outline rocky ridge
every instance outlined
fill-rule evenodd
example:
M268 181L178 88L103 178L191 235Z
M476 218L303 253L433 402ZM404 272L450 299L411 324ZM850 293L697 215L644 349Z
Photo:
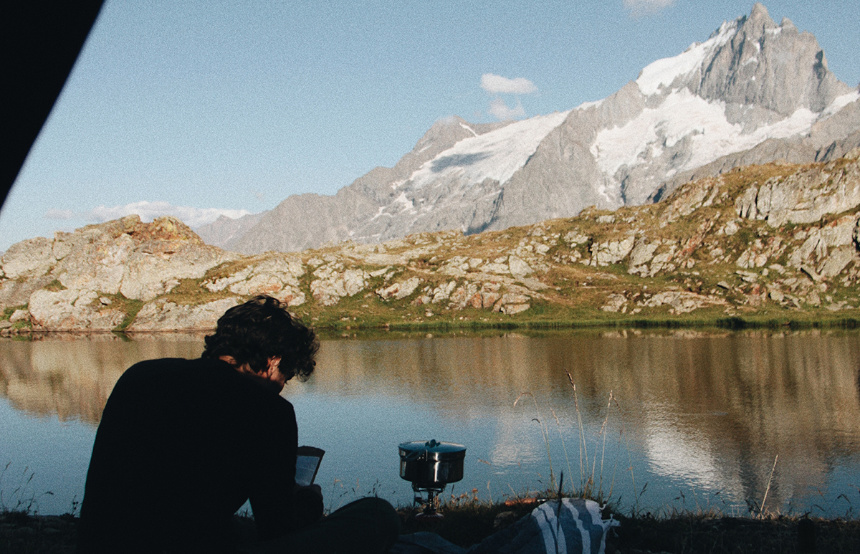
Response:
M793 163L833 160L860 144L860 91L841 82L827 69L827 61L814 36L799 30L787 19L775 24L762 4L755 4L750 14L722 24L709 38L675 57L658 60L644 68L637 78L609 97L562 112L492 125L477 125L452 116L436 123L394 168L376 168L332 196L309 194L288 197L273 210L234 222L224 220L198 230L209 243L248 254L269 250L296 251L346 241L374 244L420 232L451 230L471 234L575 215L590 205L606 209L645 204L663 197L684 182L726 172L734 167L783 160Z
M248 257L208 245L177 219L163 217L147 225L134 216L57 235L53 239L35 238L13 245L0 259L0 330L6 334L34 331L159 331L211 329L225 309L255 294L266 293L280 298L302 317L321 327L416 325L440 322L484 325L589 320L654 320L739 317L793 320L831 315L856 319L860 305L860 148L833 162L802 165L770 164L748 167L684 184L659 203L615 210L586 209L577 217L467 236L457 232L420 233L374 245L351 243L296 253L269 252Z

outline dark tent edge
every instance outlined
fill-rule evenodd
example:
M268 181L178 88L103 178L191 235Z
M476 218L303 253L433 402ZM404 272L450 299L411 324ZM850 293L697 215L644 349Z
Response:
M39 133L56 102L103 4L103 0L10 2L2 8L3 62L2 76L5 83L2 103L5 140L0 206L4 203Z

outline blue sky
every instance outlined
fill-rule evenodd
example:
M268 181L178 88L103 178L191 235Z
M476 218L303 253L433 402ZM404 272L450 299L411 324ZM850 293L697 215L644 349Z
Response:
M679 54L693 42L704 41L723 21L749 14L754 2L731 0L658 0L470 1L227 1L107 0L64 89L0 213L0 252L14 242L138 212L146 219L171 212L193 225L213 219L217 213L236 215L271 209L289 195L310 192L331 195L374 167L394 165L437 120L454 114L477 123L563 111L613 94L653 60ZM815 34L836 77L854 87L860 83L860 3L855 0L776 0L764 2L775 22L787 16L800 30Z

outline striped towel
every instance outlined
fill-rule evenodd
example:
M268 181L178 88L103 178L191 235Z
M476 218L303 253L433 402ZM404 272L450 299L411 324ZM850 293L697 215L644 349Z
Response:
M495 534L468 550L469 554L499 553L506 554L603 554L605 550L605 536L609 528L620 525L615 519L603 520L600 514L600 506L592 500L564 498L561 502L554 500L548 501L533 510L529 517L525 517L511 527Z

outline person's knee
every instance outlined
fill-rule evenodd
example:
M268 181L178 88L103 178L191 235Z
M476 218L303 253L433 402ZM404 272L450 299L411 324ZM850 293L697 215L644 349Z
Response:
M400 532L400 518L393 506L388 502L382 499L374 497L368 497L354 501L339 509L323 520L320 529L326 529L326 535L333 533L347 537L352 552L384 552L395 543Z
M389 549L394 543L399 535L401 528L400 518L394 507L388 502L379 498L368 498L369 503L374 511L377 515L377 522L379 533L386 538L386 543L384 550Z
M389 513L396 513L396 511L390 503L382 498L374 497L366 497L355 501L362 505L362 509L375 511L382 514Z
M400 527L400 519L394 507L387 501L383 499L375 497L368 497L356 501L356 508L369 515L373 513L373 517L381 527L390 528L395 535L399 533Z
M383 499L375 497L367 497L354 502L351 507L363 514L363 518L367 521L372 521L378 536L387 538L392 542L396 539L400 532L400 518L395 509L389 502Z

